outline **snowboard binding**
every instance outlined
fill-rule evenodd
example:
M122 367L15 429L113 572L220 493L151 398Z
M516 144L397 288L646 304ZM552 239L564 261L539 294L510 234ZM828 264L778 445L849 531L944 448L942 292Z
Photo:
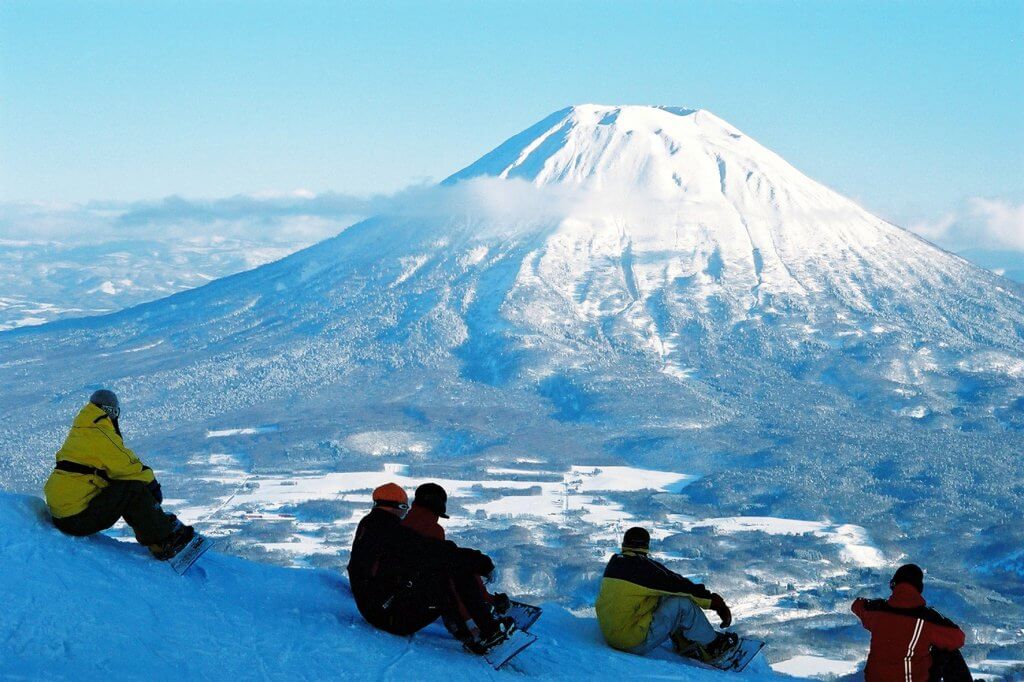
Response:
M732 632L721 632L710 644L704 645L692 641L681 634L673 633L671 639L675 652L683 658L698 662L721 670L741 672L765 645L762 641L743 638Z

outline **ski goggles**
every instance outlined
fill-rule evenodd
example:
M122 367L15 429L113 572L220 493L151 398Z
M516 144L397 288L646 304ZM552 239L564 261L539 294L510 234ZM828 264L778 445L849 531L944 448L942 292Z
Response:
M379 501L375 501L374 504L375 507L386 507L395 508L404 511L408 511L409 505L405 503L398 502L386 500Z

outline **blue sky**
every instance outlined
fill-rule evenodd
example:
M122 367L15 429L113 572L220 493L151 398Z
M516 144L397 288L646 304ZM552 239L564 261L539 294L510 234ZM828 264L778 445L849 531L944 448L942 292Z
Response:
M973 3L915 2L530 2L354 3L284 2L6 2L0 3L0 201L146 200L173 194L206 197L301 188L352 193L388 192L427 179L441 179L559 107L582 102L667 104L709 108L816 178L896 222L931 219L977 196L1024 201L1024 2Z

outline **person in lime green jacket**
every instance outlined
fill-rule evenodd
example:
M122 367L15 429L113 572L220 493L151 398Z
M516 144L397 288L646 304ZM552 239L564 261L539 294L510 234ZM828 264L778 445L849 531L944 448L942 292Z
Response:
M731 613L723 598L704 586L673 572L650 557L650 534L645 528L633 527L625 533L620 553L613 555L605 570L596 604L597 620L606 641L613 648L643 656L671 639L677 652L692 651L702 660L714 660L738 645L739 639L734 633L716 632L702 610L713 609L721 619L723 628L732 623Z
M101 389L91 394L89 402L78 413L63 445L56 455L56 465L43 489L54 525L64 533L75 536L91 535L111 527L122 517L134 531L137 541L147 546L158 560L170 559L194 537L194 530L162 509L162 490L152 470L141 462L132 450L124 445L119 423L120 407L118 398L112 391Z

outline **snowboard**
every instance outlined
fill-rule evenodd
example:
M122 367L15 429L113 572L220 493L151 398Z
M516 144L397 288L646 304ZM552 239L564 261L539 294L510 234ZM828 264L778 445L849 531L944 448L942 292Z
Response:
M484 655L485 660L497 671L537 640L537 636L517 628L507 639L488 650Z
M542 608L514 600L510 600L510 607L503 615L510 617L515 621L516 626L519 630L528 631L533 624L538 620L542 613Z
M686 659L726 671L739 672L745 669L750 662L765 646L765 642L759 640L741 637L737 646L725 655L710 661L705 661L696 657L696 647L686 650L678 651L679 655Z
M177 554L168 560L168 562L177 574L183 576L196 561L207 551L214 545L213 541L205 536L198 533L196 533L190 542Z

